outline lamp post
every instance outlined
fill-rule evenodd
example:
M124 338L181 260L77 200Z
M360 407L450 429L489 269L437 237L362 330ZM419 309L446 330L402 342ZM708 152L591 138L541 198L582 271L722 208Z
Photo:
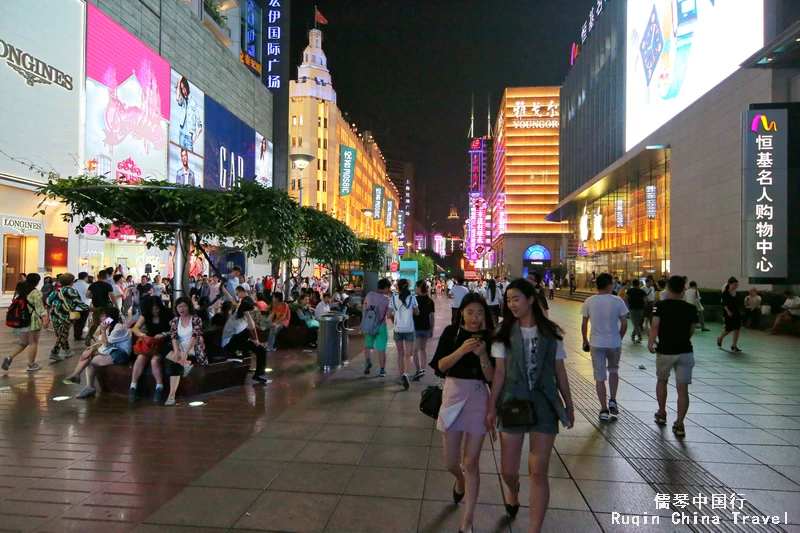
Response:
M367 238L371 237L371 221L374 214L373 210L366 208L368 209L363 209L361 210L363 214L367 217Z
M299 201L300 206L302 207L303 195L303 189L302 185L304 172L305 168L315 159L315 156L308 154L298 153L294 153L289 156L291 160L300 173L300 177L298 181Z

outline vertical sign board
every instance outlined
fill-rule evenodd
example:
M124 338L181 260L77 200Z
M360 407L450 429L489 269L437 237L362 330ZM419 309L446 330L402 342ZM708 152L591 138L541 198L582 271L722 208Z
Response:
M352 191L353 174L357 157L357 150L353 148L344 145L340 145L340 197L342 197L350 195Z
M289 126L289 90L290 63L289 58L290 24L290 0L262 0L262 66L261 76L262 82L273 94L273 116L274 162L273 183L276 188L287 190L288 186L289 156L288 136Z
M373 185L373 220L380 220L383 214L383 210L384 196L385 190L383 186Z
M384 222L386 228L391 228L393 224L394 220L394 216L395 200L391 199L386 199L386 207L385 218Z
M402 242L405 239L404 234L405 227L404 226L404 222L405 212L402 210L398 210L397 215L397 225L398 237Z
M262 9L256 4L256 0L245 0L245 16L242 22L244 31L241 40L240 61L250 69L254 73L260 76L263 70L261 62L262 52Z
M471 176L470 181L470 192L482 194L484 187L484 140L480 138L476 138L471 142L470 157L470 172Z
M743 198L744 222L743 235L745 274L752 278L788 278L788 232L789 228L787 199L788 181L788 111L784 109L747 110L743 115Z

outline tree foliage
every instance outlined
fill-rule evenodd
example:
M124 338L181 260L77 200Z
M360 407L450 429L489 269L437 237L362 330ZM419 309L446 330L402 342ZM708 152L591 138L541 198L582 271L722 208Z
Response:
M347 262L357 255L359 243L357 235L345 224L324 212L315 209L311 207L301 207L301 228L298 237L298 242L301 248L305 249L309 256L325 264L330 270L335 270L338 263Z
M435 264L432 258L420 253L407 254L403 259L407 261L418 261L418 275L419 279L425 279L433 277L435 273Z
M383 243L377 239L367 238L363 238L358 241L360 245L357 258L360 262L364 271L371 271L384 272L387 270L386 257L386 250Z
M165 181L149 181L134 185L111 183L103 178L80 176L62 179L52 176L48 183L39 188L38 195L45 197L40 204L41 214L45 214L46 202L55 200L66 204L70 209L63 214L64 221L76 223L76 232L80 233L87 224L96 224L107 237L112 225L132 227L140 236L148 232L152 237L147 246L165 249L173 243L175 229L182 228L194 234L196 244L222 244L226 241L250 255L259 255L267 252L273 261L285 261L292 257L297 246L301 217L298 207L285 191L273 188L266 189L255 182L240 180L228 191L219 192L191 186L176 185Z

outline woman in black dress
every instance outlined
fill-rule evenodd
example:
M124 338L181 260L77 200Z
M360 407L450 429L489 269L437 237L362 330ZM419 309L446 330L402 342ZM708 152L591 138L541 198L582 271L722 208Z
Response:
M732 333L733 337L731 351L738 352L742 351L738 346L738 342L741 325L741 315L740 304L735 291L738 287L738 280L732 276L728 281L722 294L723 314L725 329L717 340L718 347L722 348L722 341L728 334Z

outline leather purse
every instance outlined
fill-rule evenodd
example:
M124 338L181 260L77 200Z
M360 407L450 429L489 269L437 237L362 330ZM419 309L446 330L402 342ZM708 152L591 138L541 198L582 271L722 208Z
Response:
M431 418L437 419L442 403L443 391L438 382L436 385L429 386L421 392L420 411Z
M527 426L532 426L536 425L536 417L533 404L527 401L519 400L512 400L501 404L499 411L502 427L507 428Z

